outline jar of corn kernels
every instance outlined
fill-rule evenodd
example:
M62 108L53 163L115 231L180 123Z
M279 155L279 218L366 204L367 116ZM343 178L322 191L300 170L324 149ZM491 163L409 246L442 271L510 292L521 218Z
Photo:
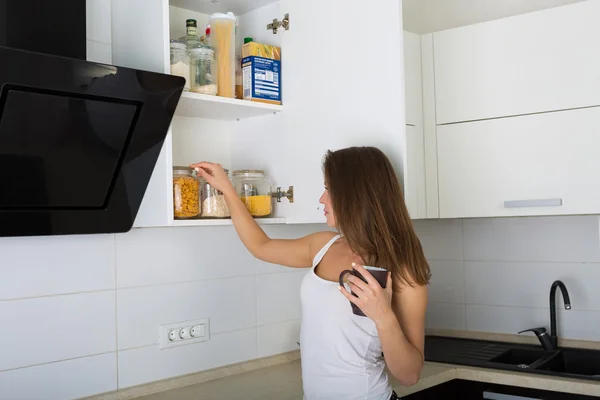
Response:
M256 218L261 218L270 216L272 212L272 203L271 182L267 179L263 170L238 170L233 172L233 180L236 190L252 216Z
M195 218L200 215L200 181L196 176L192 168L183 166L175 166L173 169L173 197L174 219L186 219Z

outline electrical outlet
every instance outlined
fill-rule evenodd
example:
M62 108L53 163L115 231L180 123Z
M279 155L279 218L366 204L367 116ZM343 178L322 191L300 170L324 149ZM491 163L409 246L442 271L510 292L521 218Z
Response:
M159 333L160 349L170 348L171 347L197 343L209 340L210 336L209 323L209 319L202 319L200 320L185 321L161 326L159 329Z
M179 336L182 340L186 340L190 338L191 338L190 333L191 328L187 327L186 327L179 329Z
M202 337L205 335L206 327L204 324L200 324L192 327L190 331L191 336L195 338L198 337Z
M170 342L180 340L179 334L178 330L174 329L168 331L167 336Z

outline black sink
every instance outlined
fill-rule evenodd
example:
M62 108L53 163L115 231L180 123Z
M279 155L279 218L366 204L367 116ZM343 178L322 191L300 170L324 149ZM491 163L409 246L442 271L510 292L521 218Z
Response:
M544 371L549 371L567 374L578 375L582 375L600 378L600 351L596 351L565 348L560 350L557 354L544 362L538 367L539 370Z
M490 362L495 363L499 363L513 365L522 368L535 368L551 357L556 355L556 352L548 352L543 350L531 349L513 348L491 359Z
M549 376L561 376L595 381L600 382L600 350L592 350L569 348L559 348L555 350L545 350L539 345L520 344L504 342L426 335L425 360L435 362L495 369L510 371L518 371Z

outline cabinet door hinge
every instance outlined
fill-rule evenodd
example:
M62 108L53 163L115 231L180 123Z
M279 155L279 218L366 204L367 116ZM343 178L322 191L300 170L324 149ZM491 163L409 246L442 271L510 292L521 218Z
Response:
M280 21L276 18L275 18L272 23L267 24L267 30L272 30L273 34L277 34L280 27L283 27L286 31L289 30L289 14L286 13L282 21Z
M276 198L277 202L281 202L282 198L287 198L290 203L294 203L294 187L290 186L287 191L283 191L281 187L278 187L276 192L272 194L272 197Z

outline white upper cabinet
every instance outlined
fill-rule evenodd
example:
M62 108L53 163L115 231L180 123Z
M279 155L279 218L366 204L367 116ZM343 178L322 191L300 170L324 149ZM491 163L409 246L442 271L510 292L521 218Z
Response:
M204 220L174 221L172 206L172 167L204 160L217 162L230 169L263 169L270 178L274 189L280 187L284 191L293 185L295 202L275 202L275 211L271 218L259 220L263 223L325 223L319 199L323 190L322 160L327 151L357 145L377 146L390 156L402 180L407 166L406 153L405 108L403 88L402 20L401 3L396 0L378 0L367 3L361 0L283 0L269 3L253 9L246 0L228 2L239 17L238 39L249 36L258 42L282 46L282 107L184 93L134 226L222 225L229 222ZM169 73L169 39L183 34L186 18L197 18L199 28L204 26L211 12L229 12L215 4L160 0L112 0L113 25L112 30L114 63L119 65ZM266 28L274 18L281 20L289 13L289 31L281 27L276 35ZM174 7L176 4L195 8L191 10Z
M439 171L439 195L440 217L447 218L543 215L600 214L600 158L597 153L600 146L600 107L449 125L438 127Z
M600 54L597 50L600 33L600 1L592 0L517 16L434 33L435 63L435 88L437 124L444 124L600 105Z

